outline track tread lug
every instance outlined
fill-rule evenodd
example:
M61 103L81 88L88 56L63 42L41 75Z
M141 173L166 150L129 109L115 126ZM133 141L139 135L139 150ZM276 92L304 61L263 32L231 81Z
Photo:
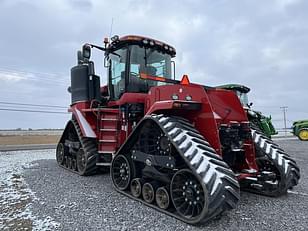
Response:
M300 171L297 165L295 160L291 158L289 154L288 154L281 148L271 140L259 131L256 127L251 128L254 143L259 153L257 153L259 158L263 156L267 157L268 161L270 161L280 173L281 179L279 186L276 190L270 191L265 191L248 188L246 190L269 196L279 196L286 193L289 188L297 185L300 177Z

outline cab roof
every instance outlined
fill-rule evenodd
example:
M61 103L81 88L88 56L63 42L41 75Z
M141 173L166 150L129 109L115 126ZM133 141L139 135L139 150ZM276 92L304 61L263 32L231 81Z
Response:
M236 90L243 93L248 93L250 90L250 88L246 86L238 84L226 84L224 85L220 85L215 87L217 88L231 90Z
M112 50L127 44L131 44L131 45L135 44L142 45L148 47L152 47L165 53L170 54L173 58L176 54L176 49L172 46L164 42L158 40L143 36L135 35L128 35L120 37L116 35L111 38L111 42L108 47L108 48Z

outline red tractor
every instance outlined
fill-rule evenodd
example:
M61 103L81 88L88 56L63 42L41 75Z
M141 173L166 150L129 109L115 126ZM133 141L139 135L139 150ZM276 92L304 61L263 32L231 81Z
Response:
M71 69L71 106L72 118L67 124L56 150L57 163L62 167L81 175L91 175L100 170L110 170L113 183L116 190L153 208L191 224L203 223L220 215L225 211L235 208L240 198L240 189L268 196L279 196L286 193L288 189L298 184L300 172L294 160L277 145L258 130L250 126L247 116L236 94L231 91L190 83L187 76L183 76L182 82L173 78L175 69L173 59L176 53L173 47L163 42L140 36L127 36L123 37L113 36L110 43L105 39L105 47L86 43L78 54L78 65ZM95 74L94 63L90 59L92 47L104 51L105 56L104 64L108 71L108 85L100 87L100 77Z

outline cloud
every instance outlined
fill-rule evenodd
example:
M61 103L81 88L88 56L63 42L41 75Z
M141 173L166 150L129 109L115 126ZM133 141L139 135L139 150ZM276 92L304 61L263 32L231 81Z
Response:
M72 8L83 11L88 12L90 12L93 6L92 2L88 0L70 0L69 3L72 7Z
M20 81L24 79L27 79L22 75L17 74L19 73L1 73L0 76L0 81L12 82L16 82Z
M138 34L152 37L169 43L177 48L176 70L178 78L187 73L192 81L208 85L215 85L235 82L248 85L252 90L250 97L256 107L260 107L265 113L279 115L281 105L289 106L288 116L290 120L308 117L307 112L302 105L307 104L308 98L306 93L308 53L307 1L293 0L266 1L261 3L257 1L245 1L237 2L220 0L216 1L184 0L180 2L174 1L135 0L125 1L116 0L112 1L63 0L47 1L11 0L13 1L0 1L0 42L0 68L22 70L23 73L0 75L0 88L0 97L9 101L46 102L58 105L69 105L70 97L66 90L69 83L70 68L76 63L76 52L84 42L96 43L101 45L104 37L110 35L112 18L113 19L112 34ZM5 116L16 117L16 124L0 122L0 127L10 126L29 127L34 125L30 115L19 121L20 115L6 114ZM48 117L34 126L49 126L59 127L64 126L65 120ZM95 52L97 72L102 76L101 82L106 82L106 71L103 67L103 58L101 53ZM281 126L281 122L277 121L277 126ZM27 77L27 72L34 75Z
M299 4L302 1L300 0L276 0L276 3L278 7L278 9L282 10L286 10L289 7L293 5Z

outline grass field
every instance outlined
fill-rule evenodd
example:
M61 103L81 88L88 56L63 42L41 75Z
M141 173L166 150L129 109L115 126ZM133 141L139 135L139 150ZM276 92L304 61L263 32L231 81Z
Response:
M60 138L60 135L0 135L0 145L15 145L34 144L56 144Z

